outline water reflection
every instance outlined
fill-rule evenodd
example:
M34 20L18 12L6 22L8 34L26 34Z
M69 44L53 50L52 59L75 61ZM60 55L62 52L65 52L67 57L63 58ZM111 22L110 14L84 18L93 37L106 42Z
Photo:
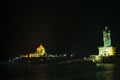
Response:
M115 67L115 64L98 64L96 65L98 69L97 73L96 71L97 79L99 80L114 80L114 73L115 69L114 71Z
M38 65L22 66L11 66L4 68L6 67L2 67L5 69L2 69L8 76L9 79L6 80L119 80L120 78L120 73L119 69L120 65L112 64L105 64L89 65L84 65L79 64L77 65ZM6 77L4 77L4 80L5 80Z

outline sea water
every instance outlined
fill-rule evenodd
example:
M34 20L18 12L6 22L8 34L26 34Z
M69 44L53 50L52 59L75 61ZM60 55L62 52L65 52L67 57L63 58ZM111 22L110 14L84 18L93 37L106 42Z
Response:
M0 68L1 72L0 76L1 74L0 80L120 80L120 69L119 71L120 65L118 64L100 64L92 65L88 64L90 65L78 64L70 64L72 65L66 64L49 65L42 64L44 65L40 64L42 65L13 65L1 66Z

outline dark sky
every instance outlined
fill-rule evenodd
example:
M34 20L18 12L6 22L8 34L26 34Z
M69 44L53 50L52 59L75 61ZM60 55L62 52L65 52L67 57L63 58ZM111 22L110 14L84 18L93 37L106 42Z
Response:
M120 24L120 7L118 2L108 1L91 1L87 2L87 1L82 2L72 1L56 1L38 0L28 1L18 0L20 1L12 0L4 0L4 2L2 2L1 13L1 25L0 29L1 39L0 44L1 42L1 47L0 58L2 59L6 59L10 58L14 56L17 56L21 54L26 54L31 52L35 52L36 48L38 47L40 43L43 43L47 53L76 53L82 56L87 56L91 54L98 54L98 46L102 46L103 45L102 38L102 32L105 26L109 26L109 27L111 31L112 45L116 47L117 47L118 51L120 48L119 43L120 45L120 28L119 30Z

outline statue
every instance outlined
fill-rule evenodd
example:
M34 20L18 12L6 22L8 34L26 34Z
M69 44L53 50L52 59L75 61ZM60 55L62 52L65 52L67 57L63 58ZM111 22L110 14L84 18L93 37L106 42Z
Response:
M105 30L103 32L103 38L104 46L106 47L111 46L111 42L110 33L110 29L109 31L107 26L105 26Z

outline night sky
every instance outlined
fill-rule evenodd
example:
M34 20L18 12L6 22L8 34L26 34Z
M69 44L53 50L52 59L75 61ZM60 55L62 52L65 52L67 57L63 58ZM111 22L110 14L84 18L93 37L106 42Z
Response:
M4 2L2 2L1 17L0 38L1 47L0 52L0 59L2 60L6 60L12 57L18 56L22 54L26 54L31 52L35 52L37 47L42 43L45 48L47 53L53 54L70 53L75 53L80 55L81 56L88 56L91 54L98 54L98 46L103 46L102 32L105 26L108 26L111 31L112 46L118 47L117 48L119 54L120 48L120 9L119 2L108 1L91 1L87 2L87 1L82 2L72 1L57 1L38 0L28 1L18 0L20 1L12 0L4 0Z

